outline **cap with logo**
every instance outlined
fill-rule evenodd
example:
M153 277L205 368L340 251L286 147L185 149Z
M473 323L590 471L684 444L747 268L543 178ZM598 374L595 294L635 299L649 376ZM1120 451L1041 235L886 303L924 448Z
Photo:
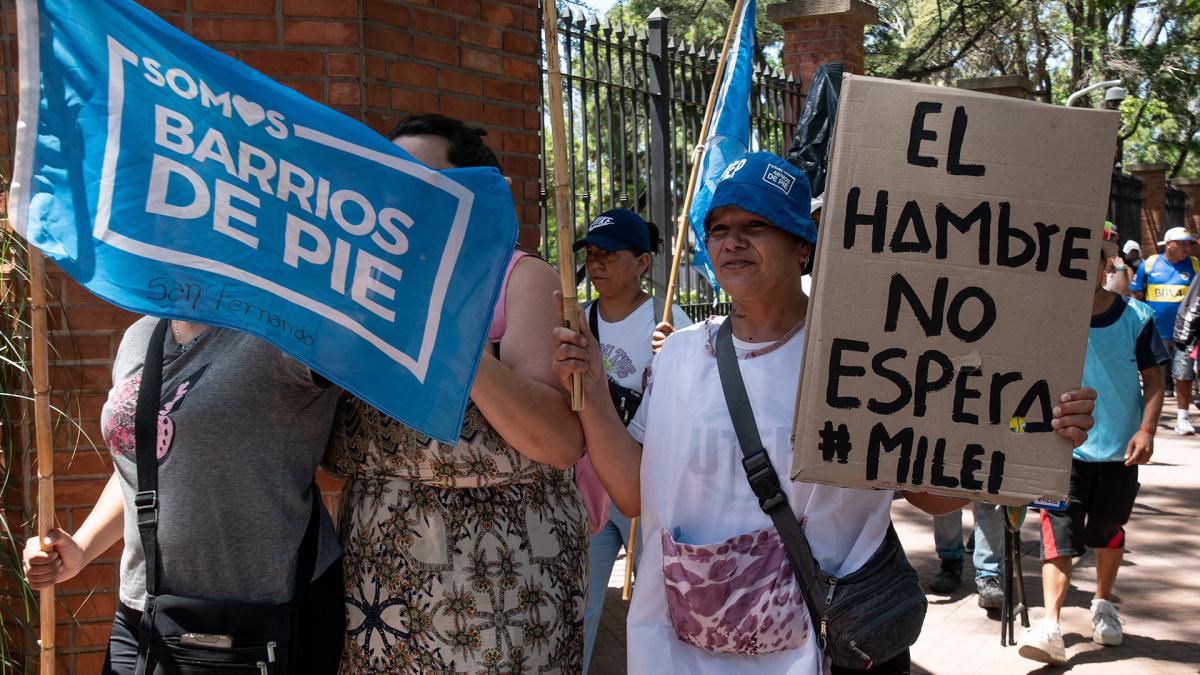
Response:
M730 163L718 181L706 216L722 206L736 206L759 216L772 225L811 243L816 242L816 229L811 217L811 199L809 185L805 174L780 157L769 152L756 152Z
M1192 242L1197 241L1195 237L1183 227L1174 227L1167 230L1163 240L1158 242L1160 246L1165 245L1169 242L1174 241L1179 241Z
M651 242L648 224L637 214L626 209L616 208L604 212L595 218L589 226L585 237L576 241L572 249L577 251L589 245L595 246L606 251L631 250L638 254L651 251Z

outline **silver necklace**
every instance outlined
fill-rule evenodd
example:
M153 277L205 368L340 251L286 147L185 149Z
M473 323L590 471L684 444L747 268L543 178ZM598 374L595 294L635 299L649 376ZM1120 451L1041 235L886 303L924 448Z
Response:
M198 335L193 337L192 339L186 342L182 339L180 331L175 321L172 320L170 324L173 336L177 344L180 348L181 352L185 352L193 346Z

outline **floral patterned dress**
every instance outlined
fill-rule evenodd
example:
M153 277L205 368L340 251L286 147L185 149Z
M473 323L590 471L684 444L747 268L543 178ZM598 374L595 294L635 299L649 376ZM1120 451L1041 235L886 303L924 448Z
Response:
M498 673L573 673L581 671L587 560L587 515L570 472L531 461L506 444L473 404L468 407L458 445L445 445L417 433L366 404L353 399L342 406L334 426L328 465L347 480L341 501L339 534L345 551L347 634L341 672Z

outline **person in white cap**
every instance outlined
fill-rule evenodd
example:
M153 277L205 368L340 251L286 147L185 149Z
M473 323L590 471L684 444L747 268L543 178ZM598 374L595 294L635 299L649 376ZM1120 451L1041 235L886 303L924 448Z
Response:
M1172 338L1177 313L1191 282L1200 270L1200 260L1190 254L1197 239L1183 227L1175 227L1168 230L1159 245L1165 247L1163 255L1151 255L1138 270L1130 287L1134 297L1147 303L1154 309L1156 326L1172 358L1168 379L1168 390L1173 381L1178 412L1174 430L1181 435L1195 434L1195 429L1188 418L1192 394L1192 384L1195 377L1194 362L1187 350L1177 350Z
M1135 270L1139 268L1143 264L1142 251L1139 243L1133 240L1127 240L1122 248L1122 257L1125 263L1131 268Z

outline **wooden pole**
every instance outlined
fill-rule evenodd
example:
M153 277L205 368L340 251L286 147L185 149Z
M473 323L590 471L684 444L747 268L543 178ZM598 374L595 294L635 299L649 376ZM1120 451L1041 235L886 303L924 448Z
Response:
M703 122L699 135L700 139L692 153L692 164L683 206L677 220L676 238L670 276L665 299L662 321L670 322L678 275L689 228L689 215L700 167L700 159L704 149L704 143L708 137L716 101L723 81L728 58L728 53L746 0L737 0L727 32L706 106Z
M700 133L700 141L692 151L692 164L683 207L677 219L676 237L670 276L664 301L664 308L661 321L670 323L679 270L689 227L689 214L697 180L699 175L700 159L704 149L703 143L708 136L713 112L723 79L728 57L728 53L746 0L738 0L735 4L706 106L704 117ZM631 520L629 539L626 543L626 563L625 580L622 596L627 602L631 597L633 562L637 538L638 518L634 516Z
M38 511L37 524L39 544L43 543L54 524L54 469L49 398L48 341L44 259L33 245L27 243L30 279L31 342L30 347L34 393L34 411L38 482ZM56 621L55 590L53 586L39 592L40 626L40 674L53 675L55 671L55 639Z
M580 331L580 323L574 251L574 224L571 212L564 110L558 46L558 20L556 0L543 0L543 16L547 70L547 82L551 131L551 150L553 154L555 211L557 230L557 252L563 301L564 323L573 330ZM582 410L585 404L582 373L575 373L571 380L571 404L574 411Z
M630 531L629 538L626 544L626 561L624 583L622 594L622 599L627 602L631 599L634 562L634 552L636 547L638 524L638 517L633 517L630 522Z

